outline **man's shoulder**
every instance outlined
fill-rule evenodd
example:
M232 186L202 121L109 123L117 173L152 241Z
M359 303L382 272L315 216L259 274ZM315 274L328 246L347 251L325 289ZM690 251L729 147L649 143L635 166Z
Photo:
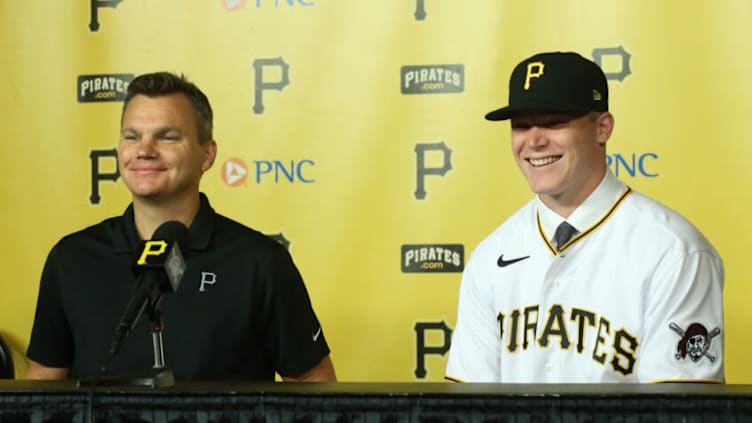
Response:
M714 249L698 227L682 214L671 207L653 198L642 193L633 191L622 206L627 218L633 221L630 227L637 231L641 228L651 234L651 238L655 240L661 237L683 244L692 249Z
M494 252L498 251L499 246L509 244L519 245L532 234L537 230L535 224L535 211L536 199L532 199L527 203L516 211L499 225L490 233L484 238L480 242L475 249L476 253L489 249Z
M492 231L485 239L490 239L503 237L505 238L517 236L519 234L524 234L525 236L530 233L531 225L535 224L536 199L532 199L516 211Z
M624 204L626 210L630 212L630 218L642 219L646 224L653 224L665 227L674 231L683 231L697 229L692 222L691 222L679 212L671 207L649 196L634 190L626 200Z
M114 246L118 244L115 240L116 233L122 233L122 224L120 217L111 217L97 223L62 236L52 247L49 253L49 259L54 261L67 262L72 260L76 261L83 257L103 257L114 250Z
M256 229L231 218L215 212L214 219L214 242L221 243L230 243L243 246L257 250L272 252L278 252L285 249L281 243L270 236L263 233Z
M67 246L75 246L88 241L97 241L102 242L107 241L111 241L114 233L122 228L122 216L112 216L101 221L63 236L58 243L58 245Z

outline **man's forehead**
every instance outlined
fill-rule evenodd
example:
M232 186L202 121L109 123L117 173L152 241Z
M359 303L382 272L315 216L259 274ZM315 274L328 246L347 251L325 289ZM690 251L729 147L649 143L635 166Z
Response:
M194 116L189 99L181 93L175 93L166 95L150 96L139 94L132 98L123 111L121 126L129 126L135 124L144 125L148 124L177 126L187 123L192 123Z
M172 125L141 126L130 125L121 127L121 132L129 132L140 133L146 131L157 133L164 133L172 131L177 132L181 132L183 131L181 127Z
M589 112L567 112L557 111L535 110L528 111L523 111L517 112L511 116L511 119L517 121L534 121L557 120L562 120L566 121L576 119L586 115Z

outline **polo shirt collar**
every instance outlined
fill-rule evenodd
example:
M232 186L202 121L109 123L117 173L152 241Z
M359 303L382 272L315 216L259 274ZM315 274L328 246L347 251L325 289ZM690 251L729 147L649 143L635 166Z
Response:
M213 230L214 217L214 210L211 206L208 199L204 193L200 193L200 204L199 209L191 224L189 229L190 235L190 250L204 250L208 249L210 243ZM120 224L115 227L112 234L113 249L115 253L132 253L137 250L141 240L136 229L133 212L133 204L131 203L126 209L120 220Z
M190 243L190 250L205 250L209 248L213 231L214 218L215 212L211 206L207 197L204 193L200 193L200 207L189 228L191 238Z

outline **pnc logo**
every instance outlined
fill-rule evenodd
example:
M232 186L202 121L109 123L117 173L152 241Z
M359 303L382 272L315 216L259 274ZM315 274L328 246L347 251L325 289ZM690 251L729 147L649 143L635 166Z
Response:
M234 11L242 9L245 6L246 0L222 0L222 2L225 8L226 9L230 11Z
M224 162L222 169L222 178L225 183L230 186L237 186L241 185L246 181L248 174L248 168L243 160L236 158L231 158Z

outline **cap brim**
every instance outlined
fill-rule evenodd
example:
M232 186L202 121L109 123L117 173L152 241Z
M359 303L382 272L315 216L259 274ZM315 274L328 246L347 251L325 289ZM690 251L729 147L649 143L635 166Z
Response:
M516 114L523 112L539 111L569 113L585 113L590 111L589 109L576 107L567 107L552 105L548 106L544 105L539 105L537 106L514 107L508 106L494 110L486 114L484 119L491 121L499 121L508 120Z
M494 110L490 112L485 115L485 119L491 121L500 121L509 119L514 111L508 106L502 108Z

